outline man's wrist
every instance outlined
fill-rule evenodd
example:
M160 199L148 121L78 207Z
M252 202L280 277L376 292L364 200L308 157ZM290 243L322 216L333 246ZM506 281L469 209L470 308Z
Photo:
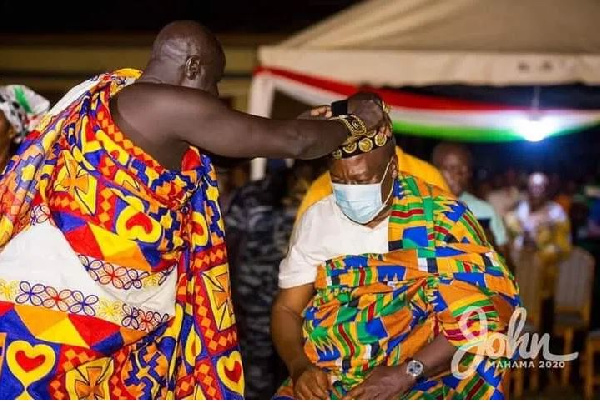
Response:
M311 363L306 356L299 356L291 361L288 365L288 369L290 373L291 378L294 380L302 374Z
M416 378L408 373L407 368L407 364L406 362L396 367L397 367L398 377L399 380L398 383L403 385L403 389L405 387L412 388L418 382L418 378Z
M414 358L408 358L402 365L403 370L403 374L409 378L415 383L419 381L420 379L424 377L425 367L423 363L419 360Z

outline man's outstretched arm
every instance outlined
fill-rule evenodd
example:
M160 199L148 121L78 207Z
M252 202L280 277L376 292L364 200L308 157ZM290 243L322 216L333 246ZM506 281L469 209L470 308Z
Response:
M176 86L139 83L125 89L118 95L117 106L121 118L127 119L127 124L137 131L157 135L168 135L187 142L211 153L229 157L244 158L262 157L308 159L317 158L335 150L347 137L348 131L344 125L335 121L293 120L273 120L247 114L230 109L214 96L201 91ZM348 103L348 111L360 117L369 128L376 126L384 115L376 95L361 94Z

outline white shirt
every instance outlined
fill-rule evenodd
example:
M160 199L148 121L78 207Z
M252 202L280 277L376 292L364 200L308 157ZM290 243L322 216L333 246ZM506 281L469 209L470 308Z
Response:
M332 258L344 255L357 255L367 253L388 253L388 219L384 220L373 229L353 222L345 216L335 202L334 196L330 195L315 204L307 210L296 224L290 241L290 245L287 256L280 264L279 279L279 286L284 289L311 283L315 281L317 274L317 267Z

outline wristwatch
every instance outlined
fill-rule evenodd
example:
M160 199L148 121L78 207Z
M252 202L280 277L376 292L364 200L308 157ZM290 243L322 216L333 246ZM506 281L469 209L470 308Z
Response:
M423 375L424 370L424 366L422 362L418 360L411 358L407 360L406 372L407 374L412 377L416 380L420 379Z

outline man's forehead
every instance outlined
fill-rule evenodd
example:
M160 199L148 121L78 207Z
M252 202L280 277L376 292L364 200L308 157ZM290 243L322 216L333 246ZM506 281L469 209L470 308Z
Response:
M448 164L448 163L459 164L466 164L466 158L461 153L457 152L449 152L445 154L444 154L442 158L442 162Z
M358 174L371 173L375 174L380 172L383 167L387 166L394 155L390 155L384 152L380 152L384 149L378 149L369 153L356 155L350 158L337 160L333 160L330 170L336 172L343 171L351 175Z

